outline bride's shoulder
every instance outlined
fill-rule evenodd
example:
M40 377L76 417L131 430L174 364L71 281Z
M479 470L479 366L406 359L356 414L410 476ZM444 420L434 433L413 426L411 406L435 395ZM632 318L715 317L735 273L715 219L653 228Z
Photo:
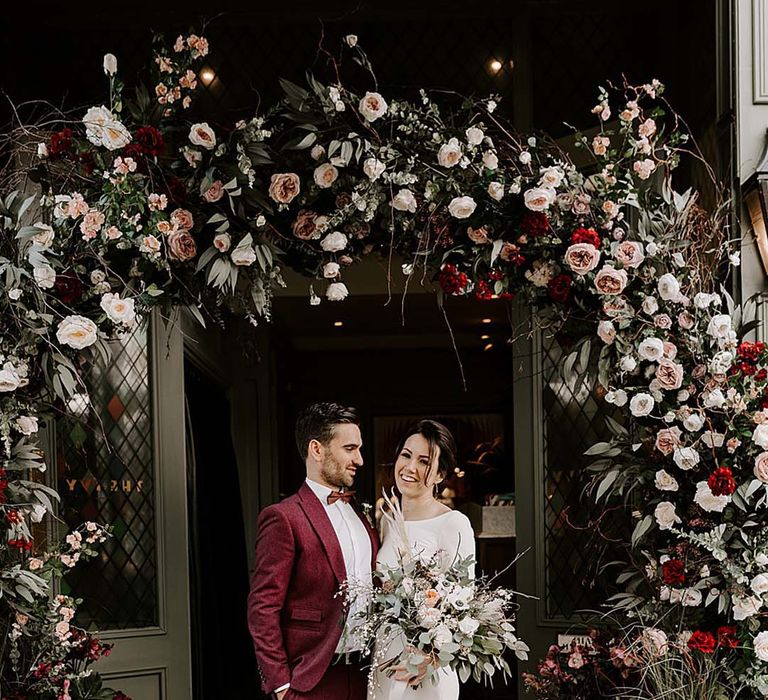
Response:
M467 530L472 531L472 526L470 520L465 514L457 510L446 511L451 515L446 514L445 520L449 522L453 529L465 531Z

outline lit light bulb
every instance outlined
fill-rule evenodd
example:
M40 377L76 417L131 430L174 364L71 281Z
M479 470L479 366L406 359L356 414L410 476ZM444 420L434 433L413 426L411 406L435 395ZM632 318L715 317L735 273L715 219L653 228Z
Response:
M497 73L501 70L503 66L502 62L497 59L494 59L490 62L489 67L492 73Z
M343 326L343 322L341 321L335 321L333 325L336 327L341 327Z
M202 81L205 85L210 85L215 78L215 74L213 70L209 68L205 68L200 72L200 77Z
M492 319L490 318L484 318L480 321L484 324L490 324L492 323Z
M485 345L483 349L484 351L488 351L492 349L493 347L493 343L489 343Z
M490 335L484 334L480 336L481 341L482 340L488 340L490 339Z

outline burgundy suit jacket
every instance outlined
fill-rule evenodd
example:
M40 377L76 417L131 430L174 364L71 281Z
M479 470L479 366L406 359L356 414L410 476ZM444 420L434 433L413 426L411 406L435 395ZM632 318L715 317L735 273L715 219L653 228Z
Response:
M248 601L248 623L253 640L263 690L268 694L287 683L300 692L309 692L318 684L330 666L343 630L344 615L342 599L335 595L347 575L340 544L323 505L305 482L296 494L264 509L259 516L255 563ZM370 567L374 568L379 545L377 532L358 511L371 541L372 560Z

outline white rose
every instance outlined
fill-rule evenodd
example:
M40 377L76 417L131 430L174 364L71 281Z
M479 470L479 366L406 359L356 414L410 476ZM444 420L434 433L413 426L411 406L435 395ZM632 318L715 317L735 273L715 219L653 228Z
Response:
M550 167L546 168L541 171L540 182L541 185L547 187L556 188L561 184L564 177L564 174L560 168L551 165Z
M418 615L420 623L425 628L430 629L436 626L440 621L442 614L439 608L434 607L432 608L424 606L421 606L418 611Z
M482 130L476 127L469 127L465 132L467 139L468 143L472 145L479 145L482 141L484 137L484 134Z
M556 199L556 195L553 189L546 187L537 187L526 191L524 194L524 201L525 205L529 210L536 211L545 211Z
M615 405L619 407L623 406L627 403L628 397L626 391L622 389L618 389L618 390L606 392L605 399L608 403Z
M530 164L532 157L530 151L522 151L519 156L519 162L524 165Z
M209 125L205 122L191 125L189 135L189 139L192 144L211 150L214 148L217 142L215 133Z
M633 416L638 417L649 415L654 408L655 402L652 396L646 393L640 392L632 397L630 404L630 410Z
M103 67L105 74L112 76L116 74L117 70L117 59L113 54L109 53L104 55L103 62Z
M448 643L453 641L453 634L450 628L443 624L442 624L433 629L433 644L437 650L440 650L444 644Z
M768 631L763 631L756 635L753 640L753 648L757 657L764 662L768 662Z
M753 442L765 450L768 450L768 424L761 424L757 425L753 432L752 439Z
M386 169L385 164L374 157L366 159L363 164L363 171L370 181L375 181L383 174Z
M327 252L337 252L346 248L348 240L346 235L338 231L335 231L325 236L325 237L320 244L322 249Z
M256 254L254 248L250 245L243 246L239 245L230 254L231 259L234 264L238 266L251 266L256 260Z
M323 276L328 279L335 278L339 273L340 267L338 263L334 262L330 262L325 264L323 268Z
M705 420L701 414L697 413L692 413L684 419L683 424L684 428L690 432L695 432L699 431L703 427Z
M683 606L691 607L695 607L701 604L702 600L702 595L700 591L692 588L689 588L684 591L680 601Z
M37 432L39 428L38 423L38 418L30 416L18 416L15 420L17 430L24 435L30 435Z
M686 471L691 469L699 463L700 459L699 453L695 448L689 447L680 447L675 449L673 457L673 460L679 469Z
M696 484L697 490L693 501L698 504L702 509L708 512L722 512L731 500L730 496L725 495L715 496L710 489L707 481L701 481Z
M641 359L653 362L658 362L663 358L664 352L664 344L661 339L653 337L643 339L638 348L638 354Z
M751 582L750 586L752 590L756 595L761 596L768 592L768 574L762 573L754 577Z
M401 189L394 197L392 200L392 206L399 211L407 211L411 213L416 212L417 204L414 194L408 189Z
M116 120L112 120L103 126L101 142L103 146L109 150L118 150L127 146L131 142L131 137L130 133L122 123Z
M472 215L476 208L476 203L472 197L468 196L454 197L448 205L448 210L452 216L458 219L465 219Z
M316 144L310 151L310 155L313 160L319 160L325 155L326 151L324 147L320 144Z
M706 309L711 304L713 300L713 296L707 293L699 292L694 297L693 302L695 307L702 310Z
M82 349L94 344L97 339L97 328L94 322L89 319L79 315L71 315L66 317L59 323L56 336L60 343L76 349Z
M126 299L121 299L119 294L107 293L102 296L100 305L112 322L121 324L128 327L132 326L135 320L134 299L130 298Z
M732 352L728 351L720 351L711 359L709 366L711 372L715 374L726 374L732 365L735 358Z
M670 530L674 525L682 522L676 513L674 504L668 501L664 501L657 504L654 514L657 523L660 530Z
M755 457L753 472L756 479L767 485L768 483L768 452L762 452Z
M728 337L732 329L731 326L731 317L726 314L720 314L712 317L707 328L707 333L714 338L720 338L724 339Z
M655 484L656 488L662 491L678 491L679 485L675 478L663 469L656 471L655 478Z
M725 403L726 399L721 390L718 388L708 393L704 399L704 406L708 408L714 408L718 409L722 407Z
M338 177L338 170L333 164L326 162L317 167L314 171L313 178L317 186L324 189L331 187Z
M490 170L496 170L498 167L498 157L494 152L490 151L484 151L482 158L482 162L485 167Z
M477 631L479 627L479 623L476 619L469 617L465 617L460 621L459 626L460 631L467 636L472 637Z
M378 93L374 92L366 92L365 96L359 101L359 110L368 122L372 122L384 115L387 110L387 104L383 97Z
M488 184L488 193L493 200L499 201L503 198L504 194L504 184L495 181Z
M439 164L443 167L453 167L458 164L461 159L462 154L461 147L457 138L452 137L447 144L443 144L438 151L437 159Z
M667 301L677 302L680 297L680 285L677 279L670 273L666 273L659 278L657 286L661 298Z
M326 296L329 301L343 301L348 295L348 290L345 284L340 282L334 282L329 285L326 291Z
M621 370L627 372L631 372L635 370L637 366L637 363L635 359L632 355L624 355L620 361L620 366Z
M658 302L656 298L651 296L648 296L643 299L642 308L645 313L649 315L655 314L658 310Z
M702 433L701 440L703 444L710 448L717 448L722 447L724 440L724 435L714 431L708 430Z
M37 232L30 238L34 245L43 250L49 249L54 241L55 235L53 228L49 225L39 222L38 222L33 225Z
M743 597L734 595L732 599L733 606L732 610L734 620L739 621L749 618L758 614L762 605L762 600L754 596Z
M227 233L220 233L215 236L213 240L213 245L219 252L224 253L230 249L231 245L231 236Z
M33 273L34 279L40 288L49 289L54 286L56 275L54 268L49 265L46 265L34 268Z
M92 107L88 109L82 120L86 128L86 136L89 141L95 145L102 146L102 142L104 127L113 120L113 115L105 106L99 107Z
M0 372L0 392L6 392L15 391L21 384L21 380L15 368L10 362L6 362Z

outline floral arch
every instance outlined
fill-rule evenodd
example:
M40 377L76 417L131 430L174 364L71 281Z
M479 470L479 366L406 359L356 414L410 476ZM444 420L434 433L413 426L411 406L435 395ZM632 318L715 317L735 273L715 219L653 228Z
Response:
M227 128L185 118L194 99L200 60L209 52L206 38L191 34L168 44L156 41L150 89L140 85L128 98L112 54L103 59L110 99L71 120L65 114L8 132L5 144L13 155L3 174L0 320L0 426L3 464L0 473L0 626L6 640L0 661L0 686L8 697L114 697L85 667L105 651L98 641L72 624L74 600L50 596L52 582L108 536L107 528L88 523L52 549L35 548L33 526L53 510L57 495L34 476L45 468L37 437L39 415L82 400L81 353L106 352L104 340L135 327L156 306L185 306L202 324L226 311L268 322L272 292L281 283L280 266L293 267L318 279L308 303L337 303L348 295L343 271L365 255L397 253L408 261L401 274L434 278L445 295L524 299L549 320L579 332L580 341L566 363L569 372L585 371L591 356L598 358L600 390L627 417L624 426L612 421L613 440L593 446L591 498L624 503L634 528L626 570L619 579L625 591L609 602L634 631L622 644L626 670L675 652L688 655L741 697L768 695L768 539L768 353L763 343L740 340L755 327L726 291L731 268L739 262L724 203L704 211L693 192L676 193L671 176L681 157L698 157L658 82L600 91L593 112L600 131L591 139L576 133L576 144L591 155L592 167L581 173L546 137L518 135L499 115L495 98L460 101L444 112L424 90L418 102L388 100L375 85L361 96L344 86L334 60L335 81L327 86L308 74L306 88L283 80L285 99L261 115ZM347 36L342 54L371 70L354 36ZM555 692L564 678L553 673L531 681L541 693ZM706 666L716 653L723 663Z

